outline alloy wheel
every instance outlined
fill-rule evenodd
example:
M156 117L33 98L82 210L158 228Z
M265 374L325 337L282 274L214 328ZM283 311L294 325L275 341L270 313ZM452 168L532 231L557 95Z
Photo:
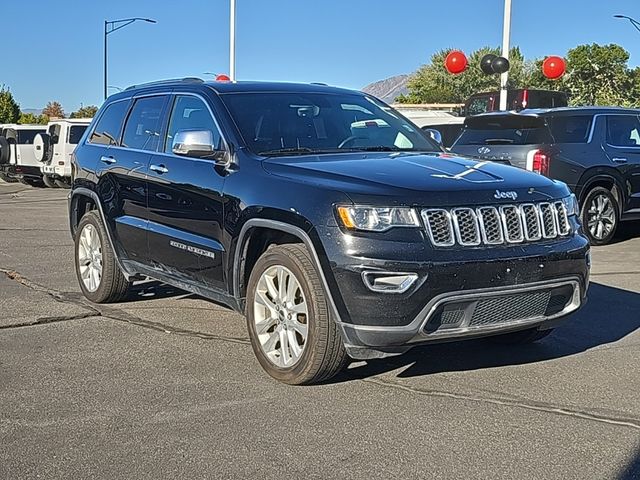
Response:
M589 205L587 223L587 227L591 235L598 240L602 240L608 237L614 229L616 224L616 214L614 205L608 197L602 193L593 197Z
M255 328L260 345L267 358L275 365L281 368L289 368L296 364L300 359L307 344L309 325L309 314L307 301L299 281L292 271L281 265L275 265L266 269L262 274L258 282L253 301Z
M80 274L83 283L86 289L90 292L95 292L99 287L101 282L103 269L102 256L102 246L98 231L92 224L86 224L80 233L79 245L77 255Z

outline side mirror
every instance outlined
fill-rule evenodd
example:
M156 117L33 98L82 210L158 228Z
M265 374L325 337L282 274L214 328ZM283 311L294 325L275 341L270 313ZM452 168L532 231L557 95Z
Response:
M198 158L210 158L216 160L217 163L227 163L222 161L226 156L226 152L222 150L216 150L214 143L213 133L209 130L180 130L175 133L172 145L172 152L177 155Z
M443 142L442 141L442 136L441 132L435 129L429 128L425 128L424 131L429 134L430 137L441 146L442 146Z

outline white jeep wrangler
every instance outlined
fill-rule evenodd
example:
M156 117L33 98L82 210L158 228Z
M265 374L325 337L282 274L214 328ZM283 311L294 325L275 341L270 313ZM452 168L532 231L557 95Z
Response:
M42 173L40 168L40 164L36 159L33 146L34 140L37 134L46 132L46 127L42 125L34 125L4 124L0 130L0 178L10 181L15 178L26 184L33 186L43 186Z
M34 156L40 163L44 183L49 187L71 188L71 159L73 151L91 122L91 118L81 119L59 119L53 120L48 123L46 132L38 134L34 140Z

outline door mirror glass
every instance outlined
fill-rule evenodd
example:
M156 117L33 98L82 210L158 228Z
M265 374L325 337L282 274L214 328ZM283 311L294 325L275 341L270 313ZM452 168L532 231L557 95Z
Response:
M423 130L435 141L441 146L442 146L442 136L440 132L440 131L431 128L427 128Z
M209 157L213 157L216 152L214 142L213 133L208 130L179 130L174 135L172 147L172 152L177 155L199 158Z

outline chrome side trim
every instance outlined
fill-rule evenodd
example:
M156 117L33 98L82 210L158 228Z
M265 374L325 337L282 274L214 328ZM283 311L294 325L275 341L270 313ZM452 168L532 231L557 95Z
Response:
M418 274L411 272L393 272L373 270L362 271L361 275L364 283L370 290L377 293L398 294L405 293L415 282L418 278ZM405 281L395 290L376 287L375 282L371 280L370 276L389 277L406 277Z

